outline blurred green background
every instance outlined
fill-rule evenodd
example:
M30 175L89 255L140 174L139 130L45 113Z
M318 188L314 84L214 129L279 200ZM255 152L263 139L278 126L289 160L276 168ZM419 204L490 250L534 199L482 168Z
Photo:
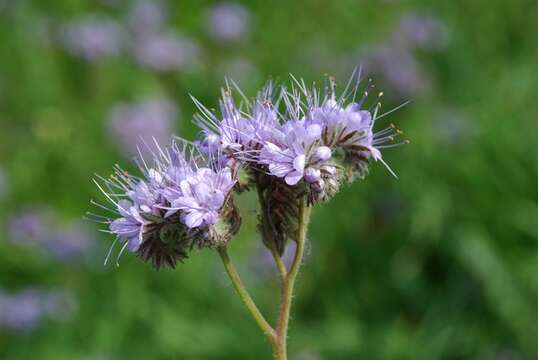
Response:
M270 359L270 348L234 293L215 252L207 250L193 253L190 259L175 270L155 271L130 253L121 257L120 266L102 264L113 238L97 232L97 225L81 221L91 199L102 199L91 180L95 172L107 176L116 162L132 169L133 145L141 135L166 138L171 131L193 141L198 133L191 121L195 108L188 93L214 107L225 75L233 77L251 97L267 78L287 81L289 72L310 81L323 81L324 74L335 75L342 86L358 63L384 93L383 109L388 110L409 99L413 102L382 120L402 128L412 144L384 151L384 157L400 178L394 180L381 164L374 164L368 177L343 190L330 203L314 209L307 257L297 285L289 343L290 359L537 359L538 351L538 151L535 145L538 134L538 2L532 1L301 1L216 2L195 0L146 3L117 0L0 0L0 359ZM256 301L271 320L277 316L278 281L255 231L255 197L248 193L239 199L245 223L229 249Z

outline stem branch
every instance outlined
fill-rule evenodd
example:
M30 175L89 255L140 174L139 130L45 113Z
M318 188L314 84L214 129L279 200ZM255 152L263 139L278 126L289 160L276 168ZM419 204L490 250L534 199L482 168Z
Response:
M237 271L228 254L226 246L219 246L217 249L227 273L237 293L248 310L273 347L275 347L276 341L276 332L266 320L256 305L243 284Z
M277 339L275 358L278 360L287 360L287 336L290 313L292 302L295 280L300 268L303 259L306 236L311 209L306 205L306 199L302 199L299 210L299 220L296 238L295 240L297 244L294 259L290 269L282 284L281 293L281 305L279 319L276 334L276 341Z

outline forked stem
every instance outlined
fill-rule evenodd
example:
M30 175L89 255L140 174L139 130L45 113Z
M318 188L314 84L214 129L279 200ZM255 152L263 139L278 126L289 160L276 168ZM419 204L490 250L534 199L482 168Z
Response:
M295 239L296 243L296 247L292 265L288 271L280 255L274 246L271 246L270 250L275 260L281 279L281 290L280 311L276 330L268 323L255 304L242 282L239 275L228 254L226 246L222 246L217 248L227 273L236 291L244 304L260 328L264 333L271 344L273 349L274 357L277 360L287 360L287 334L295 281L302 263L311 208L307 205L306 198L302 198L299 208L298 225ZM260 203L262 208L262 216L267 216L263 197L263 193L259 190L258 194L260 199ZM262 236L268 236L267 232L264 228Z
M287 336L290 313L291 308L295 281L301 265L304 253L306 237L311 208L306 204L306 199L302 199L299 210L299 219L296 240L296 249L293 262L287 275L282 282L281 293L281 301L280 312L276 334L275 360L287 360Z
M225 269L237 293L248 310L260 328L266 336L274 348L276 345L276 332L266 320L256 305L246 289L235 267L228 254L226 246L221 246L217 248Z

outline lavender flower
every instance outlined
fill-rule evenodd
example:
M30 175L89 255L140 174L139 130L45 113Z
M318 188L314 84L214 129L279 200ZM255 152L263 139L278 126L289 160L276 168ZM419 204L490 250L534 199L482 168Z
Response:
M67 50L74 56L80 57L91 62L111 57L118 55L123 48L125 41L124 32L120 25L113 20L105 16L99 15L91 15L75 20L63 27L63 43Z
M303 81L296 80L291 90L284 93L285 113L284 117L288 119L281 127L280 134L271 141L266 141L258 157L258 162L266 167L270 175L283 178L287 185L293 186L303 180L312 185L311 190L318 193L324 193L327 186L334 192L338 187L338 169L351 163L357 175L364 176L370 159L383 162L380 149L386 147L385 143L392 141L401 132L390 126L378 132L374 132L373 128L379 107L375 105L375 111L361 109L366 99L367 92L356 102L345 103L350 94L357 94L359 82L352 88L353 76L340 98L336 97L334 80L330 80L329 91L324 94L315 89L309 90ZM332 156L340 152L345 155L344 162Z
M194 117L202 129L203 138L187 153L175 143L163 150L158 145L153 157L153 165L148 166L142 156L139 166L143 176L139 177L128 174L118 167L111 178L102 180L106 189L99 187L114 207L110 210L117 213L117 218L99 217L123 245L120 254L127 249L152 262L158 268L164 264L172 266L184 259L192 246L205 247L219 246L227 242L239 227L240 217L232 201L232 193L254 184L265 207L261 219L261 229L265 234L270 233L273 244L266 244L282 254L288 237L295 232L300 199L306 195L309 204L326 201L336 193L344 181L352 179L351 173L364 176L371 160L382 162L391 171L383 160L380 149L401 144L386 145L402 132L390 126L376 133L373 129L378 115L379 103L367 109L362 108L371 87L369 82L362 97L356 101L355 96L359 89L359 80L352 77L343 93L338 98L335 92L335 83L332 79L323 94L316 88L309 89L302 80L295 79L290 91L281 86L278 96L274 95L274 86L271 82L259 93L255 101L249 101L233 81L223 90L220 102L220 114L215 113L193 99L200 112ZM237 104L232 96L232 89L240 94L243 100ZM246 186L238 181L242 170L246 170Z
M279 178L283 178L287 184L292 186L297 184L303 177L308 182L318 182L321 178L320 171L320 167L331 158L331 149L326 146L320 146L322 127L317 124L308 124L304 121L291 121L283 124L278 143L274 143L269 141L265 142L259 156L259 160L260 164L266 165L270 174Z
M181 221L189 228L203 227L216 224L219 218L219 211L224 204L228 193L236 182L233 180L230 168L225 168L216 172L208 168L199 168L194 175L184 180L179 183L179 189L174 189L176 192L173 197L169 198L171 210L182 210Z
M200 111L195 117L197 124L203 129L204 137L199 143L203 151L219 152L246 161L252 159L253 151L259 150L263 142L272 138L279 125L278 115L272 104L273 86L270 82L258 95L256 101L252 104L246 100L239 107L235 104L230 86L223 90L219 102L220 116L216 115L194 98L195 103ZM241 93L235 82L233 86ZM242 106L246 107L245 111L240 110Z
M369 159L383 162L380 150L386 142L390 142L402 132L395 129L392 125L374 134L373 128L378 109L377 105L373 113L369 110L360 109L366 99L367 91L358 102L352 102L345 106L346 90L337 100L334 80L330 79L330 94L325 95L321 101L319 94L306 92L308 107L306 114L306 118L309 123L318 124L322 130L322 143L328 147L341 149L349 160L353 163L356 170L360 176L364 175ZM357 88L353 90L356 94Z
M126 154L130 156L137 152L137 145L141 142L151 143L153 138L160 143L167 141L174 128L173 124L178 114L177 109L173 103L165 99L155 98L150 98L134 103L125 103L115 106L110 113L108 118L111 134L111 138L120 145Z
M237 107L234 101L229 87L223 91L220 102L221 116L219 117L195 100L201 113L196 117L205 134L205 138L200 143L204 150L219 151L256 170L281 179L289 186L296 186L303 180L307 184L311 202L327 199L337 191L344 176L342 169L351 163L356 174L360 176L365 175L370 159L384 163L379 149L392 145L385 145L401 133L392 125L378 132L373 129L379 107L375 105L369 109L362 108L371 85L367 84L362 98L345 103L347 99L358 91L359 81L352 76L343 94L337 99L334 80L330 79L330 86L323 95L316 88L308 89L304 82L295 79L291 90L282 88L275 104L273 104L273 88L272 83L262 91L254 103L250 104L246 99ZM350 85L356 80L355 87ZM241 95L240 90L233 84ZM340 153L345 156L341 159Z
M229 3L223 2L213 7L208 15L208 30L210 35L216 40L226 42L233 42L242 39L246 34L249 28L250 22L250 14L247 9L238 3Z
M163 150L157 145L157 152L154 156L154 166L150 168L142 157L140 165L143 177L139 178L126 173L121 168L116 168L114 176L109 179L102 179L107 190L98 185L113 205L119 217L114 220L91 214L90 215L108 225L108 231L116 236L123 244L120 255L125 248L152 262L156 268L166 265L174 267L177 261L181 261L187 256L187 252L194 244L200 247L212 246L229 240L230 236L236 232L239 220L235 208L231 203L229 192L235 183L230 168L221 169L204 167L202 163L208 161L193 154L186 156L186 148L181 148L175 143ZM221 220L223 225L216 226Z
M191 66L195 63L199 53L199 47L194 41L184 36L175 33L159 34L154 33L139 37L135 42L133 51L137 62L141 66L151 71L162 72L166 72L178 70L187 66Z

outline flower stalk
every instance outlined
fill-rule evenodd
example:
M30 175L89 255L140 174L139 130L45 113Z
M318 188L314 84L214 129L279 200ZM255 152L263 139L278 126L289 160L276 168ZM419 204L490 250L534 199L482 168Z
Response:
M295 281L301 267L304 254L307 230L310 216L311 208L307 205L305 200L302 200L299 210L299 222L297 230L297 236L295 240L297 244L293 262L287 275L281 285L281 302L280 313L276 332L277 334L277 343L275 357L278 360L287 360L287 334L294 289Z
M252 316L261 330L262 330L272 345L276 344L276 333L275 331L262 314L246 289L235 267L228 254L226 246L219 246L217 250L220 256L225 269L235 289L241 300Z
M287 360L287 335L295 282L297 276L303 259L308 225L311 209L307 204L304 198L299 209L299 219L295 241L297 244L293 262L288 272L277 250L272 247L270 250L274 257L281 279L281 290L280 311L276 330L269 324L259 310L243 284L240 277L227 252L226 246L222 246L217 248L226 271L237 293L248 310L273 347L274 356L276 360Z

